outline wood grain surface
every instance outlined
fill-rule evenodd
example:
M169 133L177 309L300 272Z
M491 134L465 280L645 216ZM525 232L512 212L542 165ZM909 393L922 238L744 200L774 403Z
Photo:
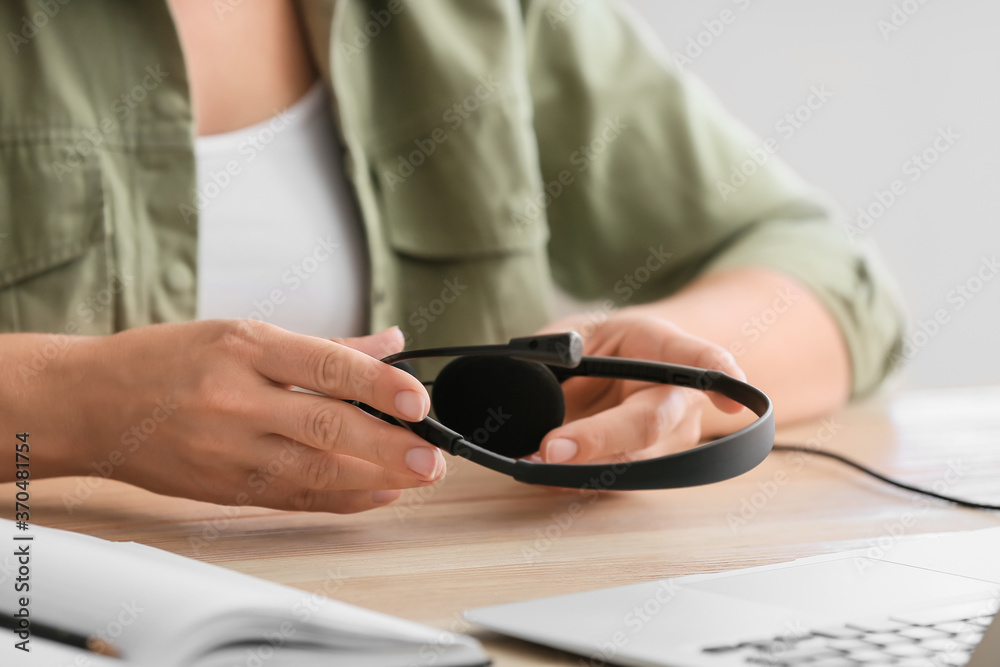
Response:
M225 507L161 496L96 476L31 482L31 523L77 531L112 540L131 540L361 606L446 629L471 633L482 640L497 665L580 665L580 658L477 630L462 619L461 612L469 608L682 575L758 565L851 548L880 548L899 535L1000 526L1000 514L965 510L888 487L842 465L813 456L774 453L760 467L736 479L705 487L677 490L591 494L525 486L450 456L447 479L433 487L407 493L393 506L353 516L280 512L248 507ZM847 454L886 473L971 498L1000 504L1000 387L902 393L856 405L832 417L782 430L777 441L805 444ZM14 485L0 485L0 514L13 519Z

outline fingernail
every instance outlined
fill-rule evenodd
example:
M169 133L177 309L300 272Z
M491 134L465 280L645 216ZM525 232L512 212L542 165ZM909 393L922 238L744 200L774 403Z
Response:
M436 450L429 447L416 447L409 450L405 456L405 461L408 468L415 473L425 479L431 480L436 478L441 459Z
M395 406L400 416L409 421L421 421L427 414L427 408L424 396L416 392L409 390L405 390L398 393L395 398Z
M379 353L380 356L387 356L394 353L402 351L405 345L405 338L398 326L393 326L381 331L376 334L384 348Z
M401 494L401 490L376 490L371 493L372 502L376 505L382 505L390 503L398 499Z
M560 437L549 442L545 451L545 458L548 463L563 463L575 457L578 451L578 445L574 441Z

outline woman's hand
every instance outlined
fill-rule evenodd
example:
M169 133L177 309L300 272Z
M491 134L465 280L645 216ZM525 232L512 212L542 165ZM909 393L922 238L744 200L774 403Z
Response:
M372 417L344 400L355 399L393 416L416 422L427 415L430 403L422 383L404 372L382 363L377 359L403 349L403 337L397 328L366 337L333 341L295 334L264 323L241 320L217 320L141 327L107 337L82 340L70 347L67 360L87 383L87 392L76 397L84 403L80 449L74 453L77 474L91 474L96 466L109 470L112 477L158 492L219 503L342 513L362 511L396 500L400 489L430 484L444 473L445 463L440 452L411 432ZM325 395L291 391L296 386Z
M547 463L579 463L648 459L692 447L701 439L702 413L709 401L725 412L735 414L744 409L741 405L720 395L691 389L644 382L581 377L568 379L563 385L566 402L566 417L563 425L546 434L538 456ZM548 325L541 333L575 330L583 336L585 355L636 358L718 370L744 381L746 377L731 354L722 347L687 333L664 319L626 309L616 313L597 325L583 315L571 316Z

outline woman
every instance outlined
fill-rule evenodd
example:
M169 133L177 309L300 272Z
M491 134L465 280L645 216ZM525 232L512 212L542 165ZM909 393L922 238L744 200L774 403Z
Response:
M31 431L33 476L103 473L160 492L223 503L335 512L359 511L393 501L402 489L435 482L446 469L440 453L404 429L390 426L337 399L355 399L411 421L426 416L430 403L421 382L375 360L403 347L494 342L540 330L575 328L585 335L586 353L638 357L721 369L769 392L781 422L817 416L877 387L901 338L899 307L878 260L842 235L834 213L774 155L775 143L758 140L725 115L710 95L671 65L620 3L487 0L454 3L340 0L90 2L42 7L25 0L0 8L11 51L0 56L0 232L0 329L0 422L6 432ZM705 394L683 389L577 378L567 384L567 422L546 436L539 455L550 463L656 455L728 430L746 417L710 409ZM604 300L588 312L552 323L546 289L551 279L577 297Z

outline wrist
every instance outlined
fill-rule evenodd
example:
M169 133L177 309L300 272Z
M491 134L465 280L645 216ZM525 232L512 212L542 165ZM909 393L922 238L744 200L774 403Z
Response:
M78 475L86 475L93 471L91 464L104 444L104 439L99 427L104 416L97 403L105 396L109 388L102 385L97 378L97 356L104 337L74 336L57 336L63 345L61 355L52 361L52 366L36 394L36 404L40 409L35 421L41 421L48 432L46 447L39 454L47 477Z
M67 375L69 367L74 364L75 348L80 338L72 335L30 334L3 334L0 370L0 425L3 437L10 439L19 433L27 433L30 472L32 477L39 478L76 474L81 467L74 448L74 433L78 432L79 407L70 394L80 388L72 385L71 375ZM14 467L3 466L0 470L0 481L11 481L14 473Z

